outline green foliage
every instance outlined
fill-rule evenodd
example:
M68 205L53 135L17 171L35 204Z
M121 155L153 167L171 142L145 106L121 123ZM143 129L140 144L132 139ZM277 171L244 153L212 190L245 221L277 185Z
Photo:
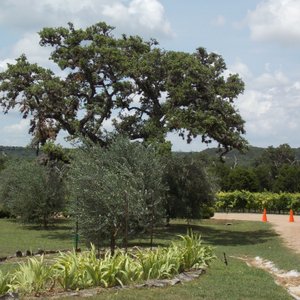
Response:
M73 195L73 212L77 216L79 223L79 227L87 241L92 242L98 247L104 239L110 239L112 252L115 246L115 240L127 226L128 231L135 231L139 229L147 229L159 222L164 215L162 207L162 198L164 187L162 183L163 165L156 152L151 146L145 147L139 143L131 143L128 139L122 138L118 138L105 149L95 146L90 147L79 150L72 164L70 173L71 183L71 188Z
M181 234L180 237L183 240L179 246L180 250L179 248L181 259L181 263L180 270L186 270L194 268L203 268L207 267L210 260L214 258L212 252L212 248L208 247L204 247L202 244L201 236L198 234L192 232L188 235L182 236Z
M4 168L5 170L5 164L7 159L4 157L0 157L0 173Z
M288 144L283 144L276 148L272 147L272 146L265 149L250 147L249 152L245 153L245 158L235 152L230 157L230 153L228 154L229 160L225 157L225 164L214 160L209 163L211 172L216 175L219 189L223 191L246 190L252 192L259 192L268 191L277 193L284 192L296 193L300 191L300 175L299 150L293 149ZM209 153L210 157L212 155L210 151L204 151L205 153Z
M265 164L272 165L272 166L275 170L284 165L289 164L289 165L294 163L296 158L296 154L295 150L291 148L288 144L283 144L275 148L273 146L269 146L268 148L264 150L261 156L257 161L257 164Z
M160 49L156 40L144 41L140 36L128 36L114 37L112 33L114 28L102 22L83 29L76 29L70 22L68 27L44 28L39 33L41 46L49 46L53 48L49 58L68 74L63 77L57 76L50 70L29 62L24 54L16 59L16 64L8 64L8 69L0 74L0 91L3 95L0 100L5 112L15 108L19 110L24 118L31 118L30 133L34 135L34 139L43 145L46 141L55 139L60 130L65 130L72 138L83 137L103 146L107 145L110 135L103 127L105 121L109 119L113 120L113 129L119 133L127 133L131 139L139 138L147 141L164 143L168 132L176 132L189 142L198 136L202 136L202 141L208 143L215 140L227 150L232 148L243 149L246 143L242 136L245 132L244 122L233 104L234 100L244 91L244 83L236 73L225 77L226 64L220 55L208 52L203 48L198 48L193 54ZM115 119L110 116L119 114Z
M217 193L217 200L215 205L216 209L228 211L260 211L265 208L272 212L276 212L280 213L289 211L291 208L295 211L300 211L300 193L274 193L268 192L256 193L252 193L248 191L234 191L232 192L221 192Z
M274 192L278 192L283 191L292 193L299 192L300 192L300 166L298 165L285 165L278 169L278 174L275 179L273 185L272 189Z
M72 252L66 253L61 253L51 266L46 265L42 257L41 259L30 258L28 262L20 264L19 268L11 274L4 275L0 272L0 294L10 291L19 291L23 294L36 293L40 293L50 286L53 288L58 284L65 290L70 290L81 289L96 286L106 287L121 286L142 280L150 279L169 278L178 273L193 268L206 268L211 260L214 259L211 247L203 246L200 237L193 233L191 236L181 236L182 241L178 243L173 243L167 248L157 248L155 251L136 249L130 255L120 250L111 256L108 251L99 260L96 256L96 251L94 245L90 251L79 253Z
M4 205L0 203L0 219L3 218L9 218L11 217L11 213L9 211Z
M8 292L10 287L11 279L11 275L9 273L3 274L1 270L0 271L0 296Z
M227 185L228 183L229 190L233 191L236 190L246 190L252 192L258 191L259 185L259 183L255 173L253 169L251 168L242 168L238 167L233 169L230 171L227 181L228 179Z
M32 159L37 156L35 150L28 147L12 146L0 146L0 155L3 155L4 157L4 161L8 160L7 159L16 158L20 159L21 158L28 159Z
M0 190L0 201L4 208L9 211L9 213L15 216L20 216L22 221L31 223L31 222L43 224L45 227L48 225L49 219L55 212L61 211L64 205L64 200L65 192L62 180L62 174L58 172L58 169L45 166L42 166L35 161L13 161L0 174L1 179Z
M44 261L44 257L42 255L41 259L29 258L27 262L21 263L18 269L13 273L11 282L9 285L9 289L13 291L17 291L23 294L35 292L33 293L37 294L46 288L50 281L52 281L52 271L51 267L47 266Z
M47 155L50 161L58 161L66 163L69 163L70 159L68 155L67 150L62 147L62 146L58 144L59 145L54 144L54 142L50 141L43 145L41 149L43 153Z
M213 206L214 196L214 184L213 180L209 175L203 163L201 155L184 155L174 154L168 160L167 168L165 178L168 187L166 207L168 217L173 218L182 218L191 219L202 218L206 215L210 214L207 210Z

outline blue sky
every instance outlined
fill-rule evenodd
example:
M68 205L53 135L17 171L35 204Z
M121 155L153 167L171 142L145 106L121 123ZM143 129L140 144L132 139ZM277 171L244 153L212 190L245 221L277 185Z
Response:
M47 67L54 67L48 60L49 50L39 47L37 31L46 26L65 26L69 20L77 26L84 27L103 20L116 27L116 33L138 34L146 38L155 37L162 47L169 50L192 52L198 47L204 47L223 56L227 65L228 72L240 74L246 85L245 93L236 100L235 104L246 123L246 137L251 145L266 147L270 145L278 146L283 143L288 143L294 147L300 147L300 61L299 57L300 43L300 0L146 0L0 0L0 71L5 69L7 62L11 62L22 53L25 53L31 62L37 62ZM28 120L22 120L17 111L4 115L0 113L0 145L26 145L31 141L28 132ZM190 145L170 134L174 150L195 151L205 148L198 139ZM59 141L63 144L63 137Z

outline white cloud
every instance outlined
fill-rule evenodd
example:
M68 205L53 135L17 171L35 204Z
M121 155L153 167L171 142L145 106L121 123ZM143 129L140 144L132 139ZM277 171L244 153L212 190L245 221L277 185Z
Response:
M267 89L268 88L273 88L285 86L289 84L289 80L285 74L284 74L280 71L275 71L274 73L268 72L266 72L258 76L254 81L255 86L261 88Z
M300 45L300 0L264 0L258 4L255 10L249 12L246 21L250 29L252 39L258 41L270 41L285 45Z
M164 8L158 0L132 0L128 1L118 0L87 0L83 1L79 0L28 0L24 1L12 0L2 0L0 4L0 25L5 26L11 30L17 30L21 38L10 48L6 49L5 53L1 53L2 59L0 62L0 71L4 71L7 62L14 62L14 59L24 53L30 62L35 62L52 69L57 73L60 72L53 62L48 59L52 48L42 47L39 44L39 36L36 32L47 26L53 27L67 26L67 22L71 21L78 27L84 27L100 21L106 21L109 25L117 26L116 33L139 34L145 38L173 36L170 24L165 17Z
M28 133L29 125L30 121L27 119L22 119L17 123L13 124L4 126L2 130L4 133L8 134L12 134L12 135L16 134L18 135L21 133L26 134Z
M280 70L276 70L262 73L257 76L248 77L245 79L246 89L244 95L240 96L236 103L241 115L246 122L245 126L247 133L247 138L251 144L258 146L265 146L272 145L276 140L278 145L284 143L288 143L292 146L299 147L300 141L299 133L300 129L300 97L299 92L300 86L300 82L294 79L290 78ZM245 66L246 70L250 70Z
M239 59L236 59L235 63L229 66L228 70L224 73L226 73L226 76L230 74L233 74L238 73L243 80L245 80L251 78L253 76L248 66L244 63L238 58Z
M250 91L246 91L244 95L242 95L239 99L239 108L244 118L248 119L249 120L255 120L268 112L272 106L272 96L255 90L248 90Z
M112 25L119 27L118 32L135 34L138 33L147 37L168 36L172 35L171 25L166 19L163 5L157 0L133 0L129 1L115 0L53 0L28 0L24 1L14 0L2 0L0 6L0 24L17 29L22 32L26 31L31 32L39 30L43 27L50 26L66 26L67 22L71 21L77 26L84 27L100 21L105 21Z
M36 63L40 64L44 66L52 66L53 63L50 62L49 58L51 51L50 49L45 47L41 47L39 44L39 35L36 33L25 33L21 39L15 44L13 45L11 53L12 57L19 57L22 53L26 54L27 57L30 62Z
M7 58L8 59L0 60L0 72L5 71L7 68L7 64L13 64L15 61L11 59Z
M222 15L218 15L217 17L213 19L211 23L213 23L211 24L217 27L222 27L226 24L226 20L224 16Z
M133 0L127 5L121 2L112 3L103 5L103 15L110 18L113 23L119 24L123 27L130 26L132 30L138 31L138 32L142 29L146 30L151 33L159 32L163 34L168 36L172 35L171 27L169 22L165 20L164 13L164 8L160 2L156 0Z

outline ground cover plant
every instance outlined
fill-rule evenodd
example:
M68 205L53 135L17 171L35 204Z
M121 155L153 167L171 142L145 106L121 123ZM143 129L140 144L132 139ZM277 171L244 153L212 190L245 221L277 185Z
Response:
M120 250L113 255L106 251L103 257L96 258L96 249L92 246L92 250L81 253L72 252L66 253L62 253L50 263L46 263L43 256L40 258L31 258L26 262L20 263L19 267L14 271L3 275L1 272L0 283L0 295L8 291L16 291L22 294L38 294L46 290L60 288L67 290L83 289L95 286L108 287L121 286L144 280L169 278L181 272L192 269L204 269L214 257L211 246L203 246L200 236L192 233L192 235L180 236L181 241L176 243L173 241L169 247L159 247L153 250L144 250L138 249L130 253Z

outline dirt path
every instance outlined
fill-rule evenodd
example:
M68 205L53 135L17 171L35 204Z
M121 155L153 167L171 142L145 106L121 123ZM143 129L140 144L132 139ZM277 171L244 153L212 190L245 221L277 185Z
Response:
M271 223L276 232L282 237L285 242L287 246L291 248L300 254L300 216L294 216L294 221L296 222L290 223L289 220L289 215L281 215L267 214L267 218L269 223ZM234 220L262 221L262 214L234 213L215 213L214 219Z

